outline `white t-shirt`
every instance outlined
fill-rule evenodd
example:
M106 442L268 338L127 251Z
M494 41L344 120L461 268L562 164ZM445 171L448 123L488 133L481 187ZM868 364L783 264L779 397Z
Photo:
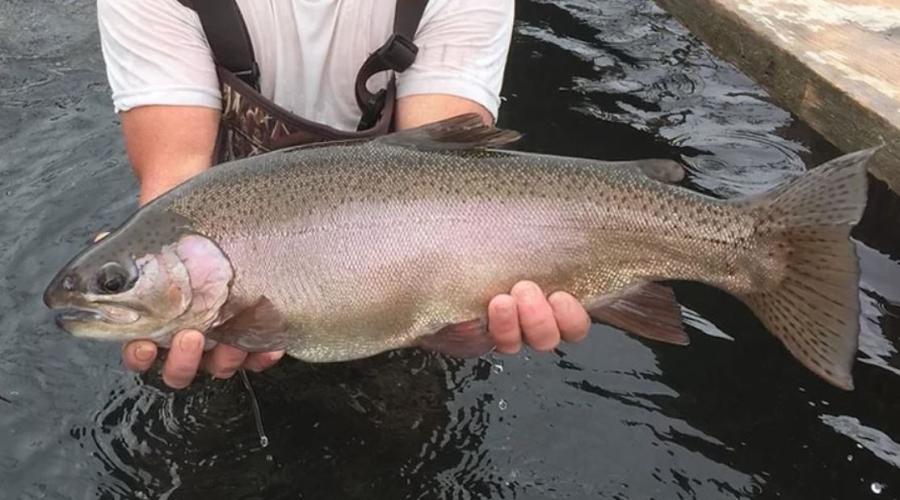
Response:
M396 0L237 0L248 30L261 73L261 93L299 116L346 130L355 130L361 114L355 100L354 87L357 72L369 54L386 42L392 32ZM145 105L192 105L220 108L220 91L212 55L197 14L174 0L98 0L98 14L103 52L117 112ZM499 95L513 27L514 0L429 0L414 40L419 48L417 59L407 71L397 75L398 97L427 93L448 94L466 98L481 104L496 117L500 102ZM385 72L370 79L370 89L384 88L389 72Z

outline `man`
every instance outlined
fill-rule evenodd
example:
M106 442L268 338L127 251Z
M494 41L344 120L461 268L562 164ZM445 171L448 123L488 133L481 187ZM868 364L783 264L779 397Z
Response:
M185 0L98 0L98 15L104 55L116 110L120 113L127 152L141 186L139 200L142 205L219 161L302 143L366 136L414 127L464 113L478 113L486 123L494 123L500 103L499 94L512 31L514 0L433 0L426 2L411 0ZM488 328L500 353L517 353L523 342L542 352L556 347L561 340L578 341L586 335L591 321L580 303L567 293L557 292L547 298L534 283L523 281L488 304ZM249 354L221 344L204 355L202 333L186 330L176 335L162 371L164 382L175 389L188 386L201 366L218 378L228 378L241 368L259 371L276 364L283 352ZM122 359L130 370L147 370L158 354L155 344L138 340L125 346Z

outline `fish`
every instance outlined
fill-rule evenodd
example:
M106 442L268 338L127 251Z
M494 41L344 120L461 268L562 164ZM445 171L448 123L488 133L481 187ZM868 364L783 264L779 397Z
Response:
M174 333L188 327L205 332L210 344L225 343L251 352L281 350L305 362L338 362L368 357L393 349L420 348L460 357L479 356L495 347L486 326L487 302L521 280L533 280L547 293L565 291L575 296L595 320L643 338L678 345L690 344L671 282L694 281L721 289L740 299L804 366L832 385L850 390L859 333L859 265L850 233L866 205L867 167L874 149L843 155L758 195L720 200L680 186L685 171L678 162L662 159L615 162L516 151L510 147L521 134L483 124L478 115L464 115L371 139L298 147L222 164L184 182L143 207L110 234L82 251L53 278L42 297L63 330L80 337L119 341L146 339L167 347Z

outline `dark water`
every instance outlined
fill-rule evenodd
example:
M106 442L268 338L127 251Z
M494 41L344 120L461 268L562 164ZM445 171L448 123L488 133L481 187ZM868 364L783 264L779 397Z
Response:
M0 437L0 498L267 498L454 498L704 498L900 498L900 234L900 201L875 182L871 205L856 233L863 270L864 329L854 392L834 390L799 367L739 302L699 284L676 288L692 324L692 346L681 348L646 343L599 325L585 343L550 354L454 361L418 352L402 352L354 363L312 366L289 361L254 379L272 445L260 449L245 392L237 380L196 384L190 392L170 392L153 376L140 378L121 369L118 346L75 340L57 331L38 300L51 275L96 232L117 223L135 208L135 190L108 97L90 0L0 0ZM670 157L690 165L689 187L722 197L760 191L838 153L833 147L766 97L752 82L721 61L648 0L519 1L518 27L507 75L503 124L526 132L525 149L608 159Z

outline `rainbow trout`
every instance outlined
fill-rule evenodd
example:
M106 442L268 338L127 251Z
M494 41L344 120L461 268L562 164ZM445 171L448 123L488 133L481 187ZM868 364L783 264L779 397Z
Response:
M468 115L372 140L296 148L218 166L186 182L146 205L110 235L86 249L59 272L45 292L46 305L59 310L58 325L77 336L122 341L146 338L166 346L174 332L191 327L205 332L209 339L253 351L284 349L293 357L312 362L351 360L398 348L420 347L458 356L478 355L493 348L484 324L488 300L524 278L536 281L547 293L562 289L578 297L595 319L640 336L677 344L688 344L673 292L659 281L692 280L717 287L739 297L806 367L836 386L850 390L858 333L858 262L848 232L865 207L867 150L837 158L763 195L722 202L670 184L681 177L666 161L608 162L498 150L519 134L482 125L478 117Z

